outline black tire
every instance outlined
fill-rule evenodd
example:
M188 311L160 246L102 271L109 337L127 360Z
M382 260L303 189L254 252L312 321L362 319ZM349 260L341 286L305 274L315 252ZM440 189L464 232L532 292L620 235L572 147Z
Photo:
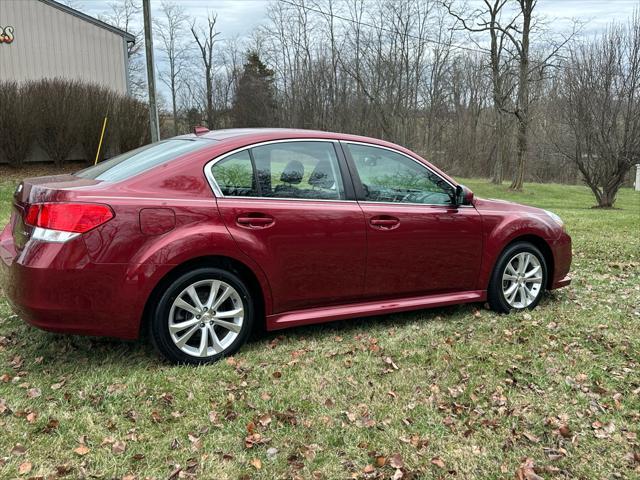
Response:
M211 267L203 267L188 272L175 279L166 288L151 314L149 331L152 342L157 351L168 360L174 363L195 365L212 363L224 357L234 354L248 339L253 329L255 310L251 293L239 276L234 273L223 269ZM219 280L233 287L241 300L244 311L242 324L236 338L221 352L202 357L194 356L184 352L172 340L169 328L170 314L173 303L180 294L191 285L197 282L207 280ZM194 333L193 336L200 335L202 333Z
M508 313L513 310L519 311L522 310L533 309L540 301L544 293L547 282L548 269L544 256L536 246L528 242L517 242L507 247L498 258L491 276L487 293L489 306L493 310L500 313ZM503 290L503 274L509 262L520 253L529 253L535 256L540 264L542 272L542 279L540 288L536 298L526 307L520 308L510 305L505 297Z

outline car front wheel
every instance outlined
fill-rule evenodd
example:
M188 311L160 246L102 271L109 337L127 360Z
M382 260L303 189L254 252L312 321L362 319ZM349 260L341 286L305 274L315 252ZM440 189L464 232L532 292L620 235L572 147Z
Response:
M176 363L200 364L213 362L225 356L233 354L245 343L252 329L254 313L251 294L239 277L231 272L217 268L206 267L187 272L172 282L166 289L157 305L151 321L151 337L154 345L163 356Z
M540 302L547 280L547 265L544 257L538 248L527 242L518 242L506 248L496 263L491 279L488 291L488 301L491 308L496 311L506 313L512 310L533 309Z

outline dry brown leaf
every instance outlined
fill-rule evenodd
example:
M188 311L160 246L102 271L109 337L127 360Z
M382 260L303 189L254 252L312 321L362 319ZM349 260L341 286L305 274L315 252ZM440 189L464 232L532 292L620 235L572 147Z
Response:
M390 466L394 468L399 469L404 468L404 462L400 454L396 453L390 457L389 462Z
M75 453L81 456L83 456L89 453L90 451L90 449L85 445L81 445L74 449L74 451Z
M532 458L526 458L516 472L516 479L519 480L545 480L536 474L534 470L534 463Z
M111 449L114 454L121 454L125 452L126 448L126 442L122 441L115 441L113 444Z
M28 461L27 461L20 464L18 469L18 473L21 475L27 474L27 473L31 472L32 468L32 463Z
M443 469L445 468L445 464L443 460L439 457L434 457L433 459L432 457L431 463L436 466Z
M30 398L36 398L41 396L41 390L38 388L32 388L28 390L27 391L27 396Z
M271 423L272 419L270 415L268 414L264 414L258 418L258 421L262 427L266 427Z
M572 435L572 433L568 425L562 425L561 427L560 425L559 431L560 435L565 438L570 438Z
M369 464L363 468L363 473L368 474L370 474L374 472L375 471L375 467L373 465Z
M251 465L258 470L260 470L262 467L262 463L260 459L256 458L255 458L251 460Z
M26 449L23 445L18 443L12 448L11 453L13 455L23 455L26 453Z

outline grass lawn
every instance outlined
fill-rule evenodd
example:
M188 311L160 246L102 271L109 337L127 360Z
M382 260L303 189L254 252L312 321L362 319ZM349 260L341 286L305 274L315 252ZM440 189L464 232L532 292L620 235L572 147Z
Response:
M586 187L527 184L525 193L513 193L480 180L465 182L480 196L509 199L550 209L563 217L574 240L573 285L547 296L538 308L527 314L497 315L476 304L307 327L266 335L247 344L235 358L202 368L175 367L162 363L147 344L49 334L24 325L0 297L0 478L192 478L215 479L258 478L506 478L639 478L640 465L640 194L624 189L614 210L590 210L594 200ZM0 223L7 222L14 182L0 183Z

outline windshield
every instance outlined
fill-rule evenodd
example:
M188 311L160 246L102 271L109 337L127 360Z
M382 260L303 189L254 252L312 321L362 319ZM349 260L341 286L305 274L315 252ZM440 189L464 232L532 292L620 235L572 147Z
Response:
M121 181L141 173L185 154L190 153L205 147L207 143L202 141L187 139L171 139L147 145L125 153L103 162L75 173L77 177L113 182Z

